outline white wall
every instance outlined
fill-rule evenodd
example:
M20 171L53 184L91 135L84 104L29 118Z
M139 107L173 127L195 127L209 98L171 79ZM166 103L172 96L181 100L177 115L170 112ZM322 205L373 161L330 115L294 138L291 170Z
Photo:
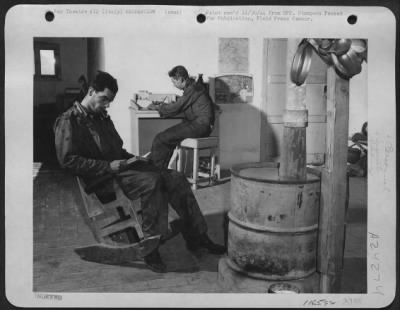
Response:
M235 164L241 163L256 162L260 161L260 154L261 116L260 112L262 93L262 75L263 49L262 51L263 39L260 37L249 37L249 73L253 78L253 99L251 103L247 104L220 105L222 112L220 116L220 145L221 168L229 168Z

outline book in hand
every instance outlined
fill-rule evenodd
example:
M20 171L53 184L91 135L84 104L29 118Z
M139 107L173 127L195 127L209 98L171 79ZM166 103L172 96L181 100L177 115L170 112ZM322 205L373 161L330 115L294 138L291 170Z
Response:
M87 184L85 188L85 192L88 194L92 193L94 190L107 181L113 178L114 177L114 173L107 173L89 184ZM149 158L141 156L134 156L130 158L126 160L125 160L124 164L121 169L120 172L128 169L128 166L133 164L137 162L150 162ZM145 156L146 156L150 155L149 154L148 152Z
M126 160L126 164L129 165L139 161L145 162L149 162L150 161L149 158L144 157L140 156L136 156L132 157Z

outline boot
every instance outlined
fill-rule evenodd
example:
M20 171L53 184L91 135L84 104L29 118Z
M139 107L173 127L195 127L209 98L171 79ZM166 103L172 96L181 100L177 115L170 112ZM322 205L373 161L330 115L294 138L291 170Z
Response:
M151 270L158 273L165 273L166 271L166 266L162 260L160 255L158 249L155 250L146 256L144 257L144 261L147 267Z

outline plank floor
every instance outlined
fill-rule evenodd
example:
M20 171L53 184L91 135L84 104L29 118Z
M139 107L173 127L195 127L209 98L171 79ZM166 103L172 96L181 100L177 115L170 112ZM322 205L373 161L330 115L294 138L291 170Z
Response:
M82 260L73 250L76 248L97 243L81 215L82 202L75 179L59 171L54 170L48 171L37 165L34 174L34 225L33 290L37 292L163 292L196 293L215 293L220 292L217 281L217 267L220 256L207 254L202 252L195 255L187 251L182 237L178 235L161 247L160 252L169 272L159 275L147 269L141 260L122 265L101 264ZM351 293L366 292L366 178L351 178L351 188L350 203L345 253L345 264L343 280L343 291ZM222 244L224 239L223 232L224 213L229 209L230 199L230 183L228 179L215 186L202 188L194 192L208 224L210 238Z

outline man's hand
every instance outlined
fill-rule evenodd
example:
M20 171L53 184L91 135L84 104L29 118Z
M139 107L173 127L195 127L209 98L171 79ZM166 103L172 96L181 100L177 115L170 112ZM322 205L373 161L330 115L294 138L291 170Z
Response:
M148 108L146 109L151 110L156 110L156 106L152 103L146 107Z
M126 160L115 160L111 162L110 163L110 168L112 172L116 173L124 170L128 168L128 164L127 164Z
M154 101L146 108L149 110L154 110L158 111L160 107L160 102Z

